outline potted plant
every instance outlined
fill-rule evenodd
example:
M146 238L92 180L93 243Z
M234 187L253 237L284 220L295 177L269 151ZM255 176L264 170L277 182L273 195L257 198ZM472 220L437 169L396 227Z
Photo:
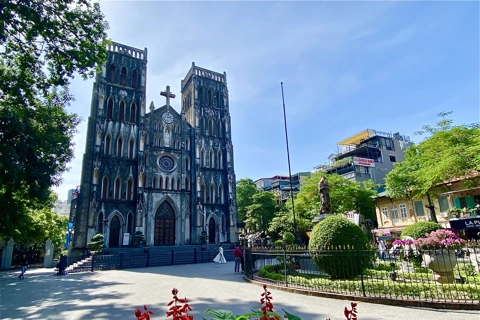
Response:
M460 208L452 207L447 210L448 218L458 218L460 216L461 212Z
M101 252L105 246L104 243L104 238L103 234L98 233L92 237L91 242L87 243L87 248L89 248L90 249L92 253Z
M132 243L134 247L141 247L145 242L144 236L142 232L143 231L136 231L132 240Z
M413 242L415 246L422 253L424 264L433 271L435 275L435 280L440 283L453 283L454 279L453 270L457 262L455 253L455 249L460 249L465 241L457 236L451 229L440 229L439 230L433 231L424 237L419 238Z
M204 245L207 243L208 235L206 231L202 231L199 237L200 241L201 244Z

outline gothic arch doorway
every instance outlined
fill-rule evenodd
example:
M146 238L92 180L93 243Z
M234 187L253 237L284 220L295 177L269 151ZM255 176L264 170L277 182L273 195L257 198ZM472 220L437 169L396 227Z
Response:
M110 222L109 237L109 247L114 248L115 248L119 247L120 239L120 222L119 218L115 215L111 220Z
M170 245L175 245L175 215L174 210L170 203L164 201L159 207L155 215L154 246Z
M216 231L215 220L212 218L210 218L208 226L208 235L210 245L215 243L216 235Z

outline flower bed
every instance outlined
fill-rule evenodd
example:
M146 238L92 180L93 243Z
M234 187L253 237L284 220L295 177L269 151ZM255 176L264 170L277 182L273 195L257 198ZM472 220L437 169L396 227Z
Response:
M208 309L203 313L209 315L211 319L222 320L246 320L250 319L269 320L278 320L282 318L293 320L302 320L299 317L289 313L282 308L283 315L274 312L274 306L272 300L272 293L267 289L267 285L263 285L264 292L262 292L260 302L261 306L260 310L253 310L242 315L236 316L229 310L216 310ZM188 313L193 310L188 302L187 298L178 298L178 289L174 288L172 289L173 299L168 303L169 309L166 313L168 318L172 317L172 320L193 320L194 317ZM143 313L140 309L136 309L135 315L138 320L150 320L154 312L145 305ZM357 311L356 309L357 303L351 301L351 309L345 307L344 314L346 320L357 320Z

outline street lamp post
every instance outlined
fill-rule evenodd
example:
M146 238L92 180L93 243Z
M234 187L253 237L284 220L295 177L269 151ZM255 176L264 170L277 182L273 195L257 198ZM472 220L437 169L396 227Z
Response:
M287 127L286 114L284 98L283 83L282 81L281 83L282 99L283 104L284 122L286 141L287 156L288 162L289 175L290 183L290 194L291 198L294 227L294 229L295 243L299 245L301 244L301 240L298 236L294 204L293 187L291 171L290 158L289 152L288 135Z

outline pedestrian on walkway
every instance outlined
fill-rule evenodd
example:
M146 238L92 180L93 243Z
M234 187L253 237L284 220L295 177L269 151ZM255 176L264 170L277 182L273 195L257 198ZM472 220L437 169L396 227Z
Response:
M20 279L24 279L24 275L27 269L28 265L28 261L25 254L23 254L21 260L20 258L21 274L17 277Z
M234 272L240 272L241 259L243 255L242 251L241 250L239 245L237 245L234 250L233 254L234 254L235 261Z
M242 253L241 258L241 268L243 274L244 271L244 257L243 255L244 251L244 247L242 243L240 246L241 247L239 247Z
M221 243L219 247L219 252L215 258L213 260L214 262L222 264L222 263L226 263L226 260L223 254L223 250L222 245Z

